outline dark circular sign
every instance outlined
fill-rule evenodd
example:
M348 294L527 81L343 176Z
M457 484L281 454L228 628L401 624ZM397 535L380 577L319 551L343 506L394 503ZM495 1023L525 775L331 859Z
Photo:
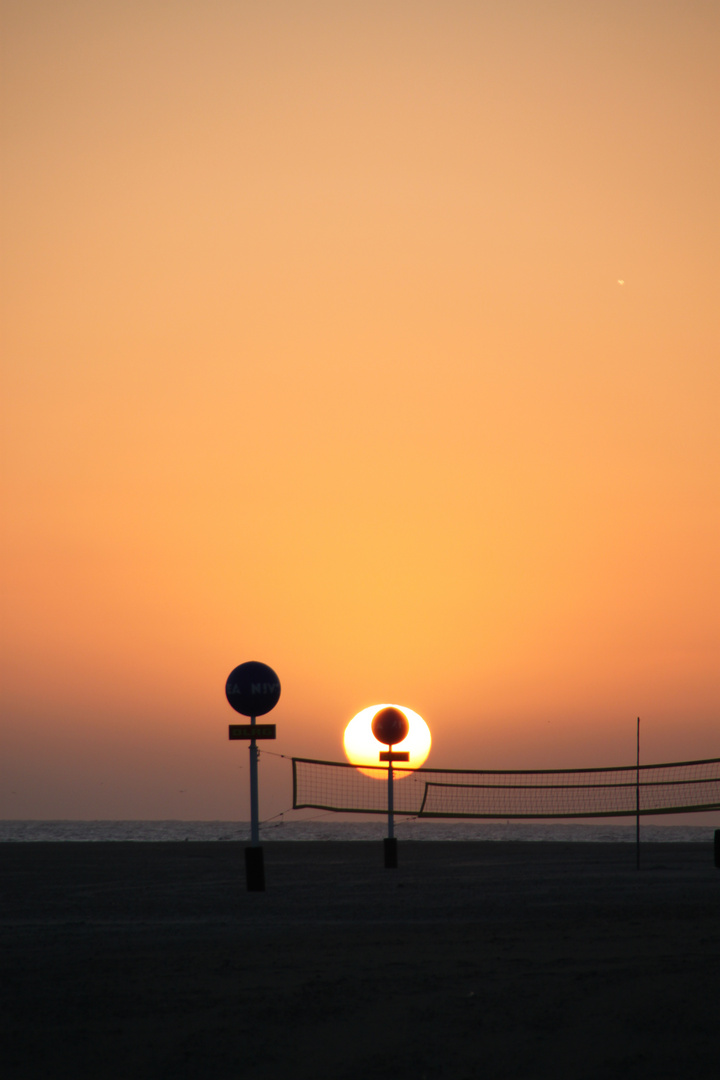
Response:
M249 661L238 666L232 671L227 680L225 689L227 700L236 711L245 716L256 717L266 714L277 704L281 691L280 683L277 675L268 665L255 661Z
M409 730L409 723L407 717L398 709L392 706L387 706L376 713L371 722L371 732L378 741L387 745L395 745L403 741Z

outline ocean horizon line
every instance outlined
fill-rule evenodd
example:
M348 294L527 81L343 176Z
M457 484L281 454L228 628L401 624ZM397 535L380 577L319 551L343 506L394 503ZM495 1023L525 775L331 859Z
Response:
M0 819L0 843L27 842L243 842L250 840L250 821L159 819ZM399 839L419 841L480 841L634 843L636 839L636 824L555 822L399 820L395 824L395 832ZM341 821L319 818L300 820L269 819L260 825L260 837L262 842L287 841L347 842L380 840L387 832L386 820ZM713 825L646 824L641 822L640 836L643 843L689 842L696 843L712 842L715 830Z

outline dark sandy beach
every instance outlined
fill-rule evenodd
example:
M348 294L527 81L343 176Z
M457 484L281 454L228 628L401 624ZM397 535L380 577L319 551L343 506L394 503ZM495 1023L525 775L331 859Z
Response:
M710 845L655 844L644 847L641 871L635 870L633 845L567 843L401 843L399 870L384 870L379 843L273 843L265 845L267 892L247 893L244 881L243 846L235 843L0 844L2 892L2 1077L14 1078L314 1078L588 1078L715 1078L720 1067L720 878Z

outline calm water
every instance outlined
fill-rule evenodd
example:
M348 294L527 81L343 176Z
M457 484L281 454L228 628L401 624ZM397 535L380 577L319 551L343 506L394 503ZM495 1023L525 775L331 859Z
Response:
M0 842L65 841L247 841L250 833L249 823L215 821L34 821L0 821ZM548 841L635 842L635 824L574 824L451 822L413 821L396 821L396 834L399 839L462 841L474 840L497 841ZM347 841L378 840L386 834L386 822L382 820L350 822L322 818L313 820L269 822L261 826L261 838L264 842L281 841ZM713 842L714 826L658 825L641 823L641 841L646 842Z

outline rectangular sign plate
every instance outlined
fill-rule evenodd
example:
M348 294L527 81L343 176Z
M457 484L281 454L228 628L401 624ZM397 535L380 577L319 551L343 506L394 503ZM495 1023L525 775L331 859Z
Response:
M384 751L379 753L379 761L409 761L409 752Z
M236 725L229 725L229 740L274 739L276 738L276 725L272 724L240 724Z

